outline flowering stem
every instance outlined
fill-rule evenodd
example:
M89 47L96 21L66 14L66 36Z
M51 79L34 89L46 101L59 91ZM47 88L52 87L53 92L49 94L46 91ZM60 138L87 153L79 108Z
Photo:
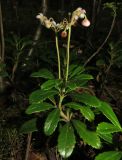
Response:
M58 108L59 106L60 111L62 111L62 102L64 98L64 95L60 95L59 103Z
M66 70L66 77L65 78L67 79L65 79L67 83L68 77L69 68L69 64L70 52L70 45L71 31L71 24L69 27L68 37L67 46L67 57Z
M56 36L56 48L57 52L58 64L58 76L60 80L61 78L61 70L60 57L59 48L58 41L58 37L57 32L55 38Z
M65 96L64 95L60 95L59 104L58 106L60 111L60 115L64 120L69 121L69 117L67 115L66 116L62 110L62 102Z

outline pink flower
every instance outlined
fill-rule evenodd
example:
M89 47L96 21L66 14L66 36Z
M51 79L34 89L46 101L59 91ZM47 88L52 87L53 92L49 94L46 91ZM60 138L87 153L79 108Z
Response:
M89 20L85 18L82 22L81 24L85 27L89 27L90 25L90 21Z
M86 10L84 9L82 9L82 13L86 14Z

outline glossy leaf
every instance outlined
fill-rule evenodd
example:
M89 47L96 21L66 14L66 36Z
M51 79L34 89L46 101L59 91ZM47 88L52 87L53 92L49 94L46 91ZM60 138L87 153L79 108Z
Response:
M46 99L51 96L53 96L57 94L57 91L53 90L55 91L51 90L47 91L49 90L43 90L39 89L31 93L31 95L29 97L29 102L32 103L37 103L42 101Z
M101 104L99 108L99 109L111 122L117 127L121 130L122 129L120 124L116 116L111 107L108 103L104 102L101 102Z
M78 66L72 70L72 71L73 72L69 71L69 78L71 78L82 73L84 70L85 69L81 66Z
M64 105L75 110L80 110L82 106L81 104L73 102L68 102L70 103L67 103Z
M39 102L41 103L34 103L29 106L26 111L27 115L28 114L36 113L48 110L54 108L54 106L52 104L44 102Z
M101 105L101 101L95 96L89 95L91 94L83 93L81 94L77 94L73 95L73 96L76 101L84 103L86 105L87 105L95 107L99 107Z
M64 125L60 131L60 133L58 139L58 150L60 154L63 158L65 158L69 157L72 153L75 146L76 140L75 142L75 137L73 127L72 128L71 124L68 123Z
M76 75L75 79L85 80L89 80L94 79L92 75L88 74L81 74L77 76Z
M84 106L82 107L81 107L80 111L85 118L89 121L93 121L95 117L94 113L88 106Z
M98 137L97 133L94 132L87 129L85 124L81 122L78 120L73 120L73 123L76 130L80 137L81 139L82 137L83 141L89 145L90 145L94 148L99 149L101 146L100 138Z
M44 126L44 130L45 134L49 136L49 135L53 134L53 133L55 130L57 126L60 119L60 110L58 109L56 109L51 112L49 114L45 122Z
M81 73L85 71L84 67L83 66L79 66L75 64L71 64L69 67L69 75L73 73L73 72L76 68L80 67L80 71Z
M69 67L69 76L71 74L74 69L78 67L79 66L75 64L71 64Z
M86 87L87 82L88 84L88 80L75 79L71 80L74 81L78 87L84 87L85 86Z
M101 153L95 157L95 160L121 160L122 156L122 152L118 151L107 151L109 152L105 152Z
M46 69L42 69L37 72L32 73L31 76L32 77L39 77L47 79L54 79L54 75L48 70Z
M113 138L112 134L102 134L98 133L99 137L103 139L105 141L112 144L113 142Z
M77 91L75 90L79 88L80 89L82 89L82 86L84 88L87 82L87 80L79 80L73 79L75 80L70 81L67 85L66 91L67 93L73 91Z
M58 78L58 80L54 79L55 80L49 80L45 82L41 85L41 89L45 90L49 90L53 88L59 86L57 85L61 84L61 82Z
M71 82L71 80L67 85L67 92L75 90L78 86L77 85L75 82Z
M94 115L93 111L88 107L90 106L82 106L81 104L73 102L68 102L70 103L65 104L65 106L69 106L68 107L73 109L76 110L80 110L80 111L85 118L90 121L94 120L95 115Z
M118 132L122 131L122 128L120 131L120 128L119 128L114 125L110 123L104 122L100 123L97 127L97 132L101 134L108 134L116 132Z
M22 133L27 134L32 132L37 131L37 127L36 123L37 119L35 118L33 119L32 119L26 122L22 125L20 129L20 133Z

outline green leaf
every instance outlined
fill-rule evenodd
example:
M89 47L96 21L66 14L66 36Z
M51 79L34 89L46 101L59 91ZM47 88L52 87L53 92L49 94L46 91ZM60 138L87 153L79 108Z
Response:
M105 141L112 144L113 142L113 138L112 134L102 134L98 133L99 137L103 139Z
M53 90L48 90L50 91L46 90L43 90L39 89L31 93L31 95L29 97L29 102L32 103L37 103L43 101L51 96L53 96L57 94L57 91Z
M42 69L37 72L32 73L31 76L32 77L39 77L47 79L54 79L54 75L48 70L46 69Z
M85 80L89 80L94 79L92 75L88 74L81 74L77 76L76 75L75 79Z
M75 68L79 66L75 64L71 64L69 67L69 76Z
M60 119L60 110L58 109L56 109L51 112L49 114L45 122L44 126L44 130L45 134L49 136L49 135L53 134L53 133L55 130L57 126Z
M81 139L82 137L83 141L89 145L90 145L94 148L99 149L101 146L100 138L98 137L97 133L96 133L93 131L88 130L86 127L86 125L78 120L73 120L73 123L76 130L80 137Z
M113 124L119 128L121 129L119 130L122 130L121 126L116 116L111 107L108 103L104 102L101 102L101 104L99 108L100 111L110 120Z
M94 113L93 112L89 107L90 106L84 106L82 107L81 107L80 111L85 118L89 121L93 121L95 117Z
M68 123L64 125L60 131L60 133L58 139L58 150L60 154L63 158L65 158L69 157L72 153L75 146L76 140L75 142L75 137L73 127L72 128L71 124Z
M78 87L82 87L81 88L85 86L85 88L88 82L88 80L75 79L71 80L74 81Z
M36 113L48 110L53 108L55 107L51 104L45 102L41 102L39 103L35 103L30 105L26 111L27 115L28 114Z
M79 80L73 79L73 80L68 82L67 85L66 91L67 93L73 91L74 91L78 88L81 88L81 90L83 86L84 87L88 81L86 80Z
M105 152L101 153L95 157L95 160L120 160L122 157L122 152L118 151L107 151L109 152Z
M94 115L93 111L88 107L90 106L83 106L80 104L74 102L70 102L66 104L65 105L65 106L69 106L68 107L73 109L76 110L80 110L80 111L85 118L90 121L94 120L95 115Z
M41 89L45 90L49 90L55 87L55 88L58 87L59 84L61 84L61 80L57 79L58 80L55 79L53 80L49 80L45 82L41 85Z
M80 66L75 65L77 66L76 67L72 67L72 69L70 66L69 73L69 78L71 78L82 73L83 71L84 73L84 67Z
M76 101L84 103L86 105L92 106L95 107L99 107L101 105L101 101L95 96L93 96L89 94L85 93L79 94L75 93L73 96Z
M37 125L36 124L37 118L33 118L35 119L32 119L26 122L22 125L20 129L20 133L27 134L32 132L37 131Z
M110 123L105 122L101 122L97 127L97 132L101 134L108 134L116 132L118 132L122 131L122 129L121 129L114 125Z
M80 67L80 72L82 70L83 73L85 70L83 66L80 66L75 64L71 64L69 67L69 75L72 74L73 71L78 67Z
M75 90L77 88L78 88L77 84L75 82L71 82L71 81L67 83L67 87L66 90L67 92Z
M80 110L82 106L82 105L74 102L71 102L67 103L64 105L75 110Z

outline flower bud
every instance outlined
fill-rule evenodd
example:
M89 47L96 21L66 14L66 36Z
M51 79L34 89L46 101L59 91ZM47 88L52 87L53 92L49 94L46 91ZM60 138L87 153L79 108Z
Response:
M62 31L61 33L61 37L64 38L68 37L67 36L67 32L66 31Z
M90 21L89 20L85 18L81 23L84 27L89 27L90 25Z

